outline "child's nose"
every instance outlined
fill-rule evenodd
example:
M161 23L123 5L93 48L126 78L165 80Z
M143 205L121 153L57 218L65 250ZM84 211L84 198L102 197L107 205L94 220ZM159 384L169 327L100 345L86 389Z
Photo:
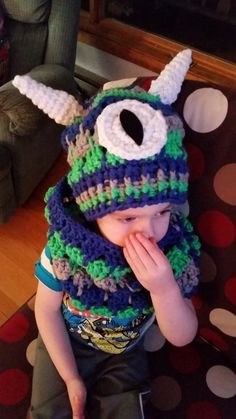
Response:
M156 237L155 236L155 232L151 221L146 221L148 222L145 222L142 228L142 234L146 236L148 238Z

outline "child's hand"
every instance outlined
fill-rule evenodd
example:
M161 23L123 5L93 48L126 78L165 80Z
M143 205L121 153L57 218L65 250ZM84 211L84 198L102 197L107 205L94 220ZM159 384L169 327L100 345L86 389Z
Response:
M86 389L82 379L78 378L74 378L66 383L69 397L72 409L73 416L71 417L74 419L85 419L85 414L84 412L86 400Z
M154 239L149 239L139 232L134 235L132 234L127 238L125 240L124 255L127 261L139 282L152 294L159 294L163 292L167 292L171 288L176 286L176 283L170 263L166 257L156 244Z

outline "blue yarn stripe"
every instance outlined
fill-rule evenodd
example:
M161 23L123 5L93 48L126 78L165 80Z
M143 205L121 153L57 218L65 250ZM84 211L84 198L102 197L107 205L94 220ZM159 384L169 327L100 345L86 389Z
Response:
M85 191L89 188L101 183L102 184L109 180L113 181L117 180L118 184L123 184L124 178L130 178L132 182L138 181L139 183L141 174L145 176L147 175L151 178L156 178L157 166L157 161L159 169L163 170L164 174L168 180L170 170L176 173L178 181L180 173L184 175L188 174L188 168L186 162L180 157L176 159L169 158L160 156L158 160L151 161L144 160L142 165L142 161L140 159L140 164L137 168L137 162L133 163L132 162L123 164L119 163L118 162L117 166L107 165L106 161L102 161L102 167L90 174L84 174L78 183L71 184L73 191L76 196Z
M88 228L85 227L72 219L69 214L66 214L63 207L62 200L63 192L67 186L67 179L65 178L58 184L57 193L54 193L49 199L47 204L50 211L50 217L53 223L50 229L50 234L60 228L61 233L61 237L65 244L75 247L79 247L84 257L84 264L86 265L90 262L102 257L107 264L115 268L118 264L122 269L127 266L119 247L109 243L106 239L102 240L102 246L97 245L95 248L94 243L97 239L97 235L91 231L89 238L88 235ZM114 260L116 260L117 265L114 265Z
M124 202L120 202L116 199L113 199L110 205L102 203L94 208L89 209L86 211L84 213L87 219L91 221L98 217L99 213L103 216L112 212L124 210L130 208L141 207L147 205L155 205L157 202L157 198L148 196L148 195L143 193L142 197L142 201L140 203L140 198L137 198L137 205L134 197L127 197ZM180 193L179 191L168 191L168 193L162 193L158 192L158 203L164 203L169 202L175 205L184 204L186 201L186 193L184 192Z

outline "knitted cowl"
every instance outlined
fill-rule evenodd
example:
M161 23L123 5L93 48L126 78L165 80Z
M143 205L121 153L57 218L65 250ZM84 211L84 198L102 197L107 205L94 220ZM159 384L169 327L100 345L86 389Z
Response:
M92 228L92 224L87 221L76 204L66 176L54 187L50 188L46 195L46 217L49 223L48 242L55 274L62 284L62 290L70 296L73 306L83 312L88 312L92 315L111 316L117 316L124 318L152 312L151 299L148 291L138 282L126 261L121 247L113 244ZM198 266L199 262L200 244L198 238L193 232L193 227L184 215L173 210L171 214L169 227L166 236L158 244L169 260L177 282L184 297L190 298L197 288L199 272Z

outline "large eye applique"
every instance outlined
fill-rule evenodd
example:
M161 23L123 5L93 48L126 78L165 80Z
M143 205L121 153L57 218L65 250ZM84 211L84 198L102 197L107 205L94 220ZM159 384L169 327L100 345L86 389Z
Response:
M127 160L146 158L160 152L167 140L167 124L160 110L155 110L149 105L136 100L125 99L125 100L108 105L97 118L97 128L99 144L106 148L109 152Z

